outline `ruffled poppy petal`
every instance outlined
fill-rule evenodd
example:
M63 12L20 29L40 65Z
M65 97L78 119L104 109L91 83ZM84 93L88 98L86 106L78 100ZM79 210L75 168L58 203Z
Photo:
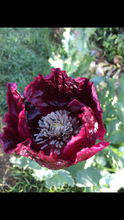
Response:
M55 111L59 109L66 109L67 107L68 99L67 97L62 95L61 91L61 87L58 81L60 81L61 75L62 75L64 71L60 71L57 68L54 75L53 72L48 76L43 76L39 74L39 76L34 78L34 81L32 82L25 88L24 95L30 103L31 102L34 106L38 107L37 108L44 116L53 111Z
M102 150L106 147L109 146L109 142L108 141L106 142L100 142L90 148L86 147L88 148L83 148L82 150L77 153L75 160L75 164L82 161L86 160L93 156L97 153Z
M109 142L105 142L104 135L106 133L102 120L102 111L94 85L90 80L86 78L78 77L75 79L68 77L67 73L58 68L56 69L52 68L51 73L47 76L42 76L40 73L25 89L24 94L20 94L17 90L16 83L7 83L7 103L9 112L5 116L4 120L7 124L7 126L2 134L0 134L0 141L2 144L4 151L9 154L15 152L19 155L29 158L50 169L62 169L70 166L87 159L94 155L99 151L109 145ZM59 154L55 153L52 144L49 146L49 139L45 141L45 146L43 138L40 144L35 142L35 135L39 134L39 125L38 121L44 116L58 110L64 110L69 111L70 117L79 119L78 124L79 128L82 126L81 130L76 130L76 132L80 132L75 136L71 137L66 146L60 144L61 150ZM97 139L104 141L95 145Z
M84 127L82 128L81 129L81 130L78 135L74 136L73 135L71 139L67 144L67 145L64 149L62 153L62 158L66 160L71 160L69 161L73 162L75 161L76 153L82 149L82 148L87 146L83 145L83 142L85 145L86 138L86 134L85 127Z
M71 165L72 165L71 161L68 161L57 158L57 157L52 151L49 156L44 154L41 150L38 154L39 159L38 159L37 163L38 162L41 166L46 167L50 169L56 170L59 169L63 169L70 166Z
M32 139L32 138L31 134L29 130L26 122L25 109L23 109L19 114L18 128L19 136L20 140L23 141L29 138Z
M14 140L13 136L12 138L8 137L7 138L7 134L3 132L3 133L0 134L0 142L2 145L4 152L8 154L12 154L17 146L18 141Z
M12 83L8 82L7 85L7 96L6 94L7 102L10 115L11 114L15 115L17 117L20 111L24 108L23 101L23 96L22 98L21 94L18 93L16 83Z
M103 124L102 119L102 115L103 111L100 105L100 103L98 99L98 96L96 92L94 84L92 84L92 94L91 92L93 100L94 101L92 105L92 110L94 111L95 115L96 118L99 124L99 127L97 135L98 135L98 139L102 140L100 141L105 141L104 136L104 135L106 131Z
M75 154L83 148L89 147L89 148L93 146L98 138L97 136L98 130L98 126L99 126L97 121L95 117L95 115L91 108L81 103L77 100L74 99L68 106L70 106L71 110L75 112L75 111L79 111L82 110L82 113L77 116L82 120L83 129L82 127L81 130L77 136L76 134L75 138L73 135L70 141L69 141L67 145L64 149L63 151L63 155L65 159L69 159L74 161L76 156L77 155Z
M2 143L3 149L5 153L9 154L13 153L14 149L15 149L17 144L19 141L19 133L17 128L18 122L18 118L13 114L7 113L5 116L4 122L8 123L7 124L7 126L3 128L3 130L4 132L0 134L0 142Z
M17 147L14 152L19 155L22 156L27 157L29 159L33 160L37 162L38 158L37 153L31 149L31 146L32 142L30 138L29 138L23 142L17 144Z
M4 132L0 135L0 142L2 143L3 149L5 153L10 154L13 152L16 147L17 143L19 142L19 138L18 125L18 116L20 111L24 108L23 101L23 97L17 92L17 88L16 83L7 83L7 95L6 95L8 107L9 112L5 115L4 123L5 122L7 123L7 127L5 127L3 128Z

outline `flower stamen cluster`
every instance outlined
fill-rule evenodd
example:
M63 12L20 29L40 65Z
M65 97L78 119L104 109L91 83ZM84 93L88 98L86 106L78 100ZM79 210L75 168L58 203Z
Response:
M41 147L41 151L42 150L49 145L54 145L55 147L54 152L57 152L59 155L60 153L60 149L65 146L66 146L67 142L71 139L72 135L74 136L78 134L81 129L82 126L79 126L79 122L80 122L76 117L72 118L73 117L69 116L70 112L65 110L58 110L56 111L51 113L44 117L44 115L38 122L40 128L40 133L36 134L34 134L35 138L35 143L36 141L38 145L39 144L43 143L45 144ZM48 141L48 139L49 140L49 144ZM44 143L46 143L47 141L47 144Z

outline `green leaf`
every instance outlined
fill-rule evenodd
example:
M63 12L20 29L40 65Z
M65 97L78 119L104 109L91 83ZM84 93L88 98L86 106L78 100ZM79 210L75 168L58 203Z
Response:
M110 181L109 183L110 187L108 190L108 192L117 192L117 190L118 190L122 187L124 187L124 169L120 170L118 170L113 176L113 177Z
M117 38L117 35L113 34L115 35L110 36L109 34L109 38L113 40L113 39Z
M109 95L109 97L114 97L115 93L115 85L116 79L112 78L109 78L108 82L107 83L107 87L110 92Z
M96 39L98 40L96 41L98 41L104 37L100 37Z
M102 177L99 182L99 185L103 188L99 190L101 191L105 191L106 188L108 190L109 185L108 182L112 179L113 175L114 174L110 174L110 172L104 168L102 168L101 166L96 169L100 172L100 173Z
M51 186L55 186L55 188L59 188L60 186L63 187L66 183L72 187L74 186L74 181L69 172L65 170L59 170L57 174L53 175L51 178L47 178L46 180L46 184L48 188L53 187Z
M121 121L122 122L124 123L124 103L118 102L117 102L115 106L116 106L117 110L117 114L119 118Z
M121 156L121 157L124 161L124 147L122 144L119 148L119 154L120 152L123 153Z
M64 48L64 49L67 53L68 55L69 51L69 42L71 39L71 33L70 35L71 28L65 28L65 30L63 34L63 38L65 39L62 39L62 44Z
M54 175L58 173L58 170L51 170L47 168L42 168L42 166L39 170L37 169L33 169L34 173L31 175L37 180L41 180L39 181L46 180L48 178L50 178Z
M124 131L119 130L115 130L112 134L113 135L109 135L107 138L107 139L110 143L115 145L119 145L124 142Z
M121 158L123 154L123 152L119 152L119 149L114 148L109 146L109 150L110 156L111 157L116 161L117 164L120 160L120 159L124 159L122 158Z
M83 170L86 163L86 161L81 161L83 162L80 162L75 165L73 165L68 168L65 169L68 170L69 170L71 174L71 175L74 179L77 175L77 172Z
M83 59L80 60L80 63L77 69L75 74L78 76L83 76L81 75L86 74L89 68L90 64L93 59L93 58L88 55L83 56Z
M98 155L96 154L94 158L95 158L96 163L102 165L100 166L104 166L106 163L106 158L102 155Z
M37 169L40 170L41 168L41 166L35 161L29 159L29 167L33 169Z
M95 32L96 28L87 28L86 27L85 32L87 35L87 41L91 35Z
M78 171L77 173L76 180L76 185L79 187L86 187L97 186L99 182L100 178L101 180L101 176L100 172L92 167L89 168L85 169L87 170Z
M105 77L103 76L97 76L95 77L90 79L90 81L94 83L95 86L99 84L100 82L105 80Z
M88 46L87 43L90 36L95 32L95 28L75 28L75 34L76 32L75 41L75 45L77 49L78 52L81 52L85 50L87 53L89 49L88 50Z
M120 120L118 119L112 119L114 120L110 120L106 125L107 131L109 134L110 135L116 128L116 124L120 122Z
M123 73L120 78L120 86L123 92L124 92L124 73Z
M13 156L10 158L10 162L13 163L13 166L16 166L20 168L24 168L25 169L27 167L29 163L29 159L25 157L21 156L22 157L17 158L14 156Z
M118 97L118 101L124 103L124 92L121 87L122 87L121 83L120 85L117 89Z

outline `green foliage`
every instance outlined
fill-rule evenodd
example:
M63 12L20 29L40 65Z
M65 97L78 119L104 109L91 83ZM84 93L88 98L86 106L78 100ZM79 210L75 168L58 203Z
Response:
M97 186L101 177L101 176L98 170L97 170L92 167L90 167L84 170L78 171L76 179L76 185L80 187L86 187Z
M111 144L120 146L119 145L124 142L124 105L123 103L124 99L122 93L123 95L123 84L124 74L122 74L120 80L120 86L117 90L118 96L118 102L114 104L113 104L115 92L115 79L109 79L107 82L107 87L103 89L103 91L102 92L98 92L98 94L101 106L104 112L103 117L104 123L107 131L106 136L106 138L110 143Z
M102 192L116 192L122 187L124 187L124 177L123 179L124 175L124 169L120 170L119 170L114 174L112 175L110 180L109 181L109 188L104 188L103 187Z
M113 58L115 54L116 55L120 58L123 63L124 61L124 44L123 40L124 36L122 33L121 35L121 29L119 28L96 28L96 31L92 34L90 38L90 42L95 45L99 48L103 49L106 53L106 57L108 61L109 62L113 62Z
M45 181L36 181L34 177L32 175L32 170L27 168L23 169L24 168L17 168L17 166L15 167L10 167L9 170L10 172L11 170L11 174L6 178L3 177L3 181L0 180L1 184L2 182L2 187L0 187L0 192L47 192L49 191L46 185ZM11 185L7 184L7 178L12 179L12 181ZM13 181L14 179L14 183L13 185ZM10 184L10 181L9 182Z
M69 186L73 187L74 185L74 181L69 172L65 170L58 170L58 172L50 178L47 178L46 183L47 187L49 188L53 186L57 189L58 188L61 186L62 188L65 184L66 182Z
M50 66L47 60L51 55L52 51L52 47L50 39L50 28L0 28L0 88L1 86L0 93L0 114L4 114L7 110L6 95L7 88L6 87L6 83L9 82L17 82L17 86L20 93L24 93L24 88L32 81L34 77L38 76L38 72L40 74L47 75L50 71Z
M74 28L73 32L72 30L71 32L71 28L65 28L65 33L64 31L62 42L63 50L59 51L58 50L59 55L55 55L54 51L52 54L52 57L48 60L53 67L59 67L67 72L69 76L74 77L74 78L78 76L85 76L86 73L92 60L94 59L94 57L90 57L90 49L91 49L88 43L88 41L91 35L94 33L95 29L96 28Z
M68 170L71 174L73 178L75 178L77 174L77 171L79 171L83 170L85 165L86 161L81 161L83 162L80 162L75 165L71 166L68 168L65 169Z
M69 172L70 171L64 170L52 170L45 168L42 167L34 161L31 160L23 157L16 158L15 156L12 156L10 160L14 167L24 168L24 171L27 167L28 168L32 170L32 176L37 180L42 181L46 181L46 184L47 188L51 188L53 185L55 189L59 189L57 188L62 187L66 184L73 187L74 185L74 181Z
M28 165L26 165L30 162L28 162L29 160L27 158L23 157L22 156L18 158L14 156L13 156L10 158L10 162L14 164L13 165L14 167L18 167L21 168L26 169Z
M90 82L93 82L95 86L99 84L101 82L105 80L106 80L104 76L98 76L91 78Z

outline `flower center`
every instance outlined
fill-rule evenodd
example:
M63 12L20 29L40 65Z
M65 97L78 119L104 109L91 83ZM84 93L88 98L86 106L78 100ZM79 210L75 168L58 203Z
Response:
M56 123L52 126L57 127L58 125L63 126L63 124L62 123L58 124L60 123Z
M39 144L43 143L44 145L40 148L42 149L48 146L49 145L54 145L54 152L58 152L56 153L60 154L60 148L66 146L67 142L71 139L72 135L74 136L78 134L82 126L79 126L79 122L80 122L76 117L72 118L73 117L69 116L70 112L65 110L58 110L56 111L51 113L44 117L44 115L38 122L40 128L37 129L40 129L40 133L36 134L34 134L36 143ZM46 145L45 143L46 141L47 143ZM49 140L49 144L48 142Z

